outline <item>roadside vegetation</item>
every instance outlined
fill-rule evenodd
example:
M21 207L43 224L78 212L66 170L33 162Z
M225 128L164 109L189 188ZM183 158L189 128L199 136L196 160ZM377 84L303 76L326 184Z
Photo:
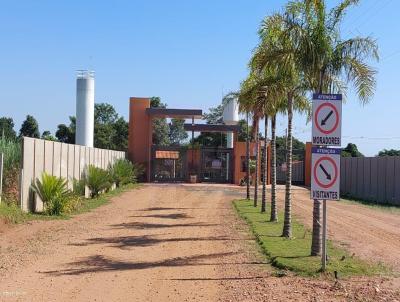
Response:
M10 139L3 136L0 140L0 153L3 153L4 157L3 164L4 164L3 171L3 182L2 199L2 203L11 204L17 204L18 196L18 192L19 174L21 162L21 146L19 142L15 139Z
M311 276L317 276L320 272L320 256L310 256L311 240L312 233L301 224L294 220L292 222L292 238L290 239L281 236L281 232L283 225L283 212L279 210L278 217L278 222L272 222L267 220L264 213L261 213L261 206L255 207L245 199L234 201L234 206L239 215L248 223L263 252L268 258L273 266L279 269L292 271L300 275ZM328 241L328 263L326 273L333 276L336 270L338 278L342 277L356 275L375 275L390 272L384 265L372 264L353 256L343 249L335 246L332 242Z
M132 188L137 184L137 179L143 171L141 167L133 164L129 161L125 159L119 159L106 170L91 165L87 167L86 173L81 180L72 179L73 185L73 189L69 190L67 179L50 175L44 172L40 177L36 179L32 185L32 190L43 203L43 213L25 213L21 211L16 202L5 202L0 205L0 218L7 223L19 223L27 220L38 219L66 218L76 214L85 212L104 204L107 203L109 198L128 189ZM89 199L85 198L85 195L90 195Z
M311 108L310 98L313 93L339 93L345 96L349 88L353 89L361 104L367 104L373 96L376 85L376 70L370 64L379 60L378 47L376 40L370 37L342 37L341 28L346 12L360 2L343 0L336 6L329 8L326 0L298 0L288 2L281 11L267 16L262 20L259 30L259 42L252 54L248 64L249 74L242 83L239 91L230 93L225 97L235 97L238 101L240 111L252 119L251 135L246 136L256 144L255 158L256 166L261 162L262 174L266 175L266 154L259 154L259 124L263 119L265 130L264 139L268 141L268 127L271 126L271 158L272 162L271 179L271 221L283 221L280 234L275 235L290 239L294 237L294 224L292 220L292 182L293 152L293 116L295 111L310 118ZM287 116L286 156L286 176L284 214L282 218L277 216L276 189L277 154L276 149L276 117L279 113ZM312 242L308 255L320 255L322 251L321 200L314 200L313 219ZM257 209L259 200L258 185L260 178L256 168L254 179L253 206ZM266 213L266 178L262 179L261 212ZM247 199L250 199L250 172L247 168ZM249 143L247 143L247 166L249 166Z

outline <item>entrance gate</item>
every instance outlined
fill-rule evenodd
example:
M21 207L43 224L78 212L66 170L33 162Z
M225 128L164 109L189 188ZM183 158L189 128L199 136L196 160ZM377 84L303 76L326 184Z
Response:
M233 175L233 149L225 148L201 148L201 159L200 180L203 182L230 183L232 183Z
M151 181L168 182L183 181L187 179L187 150L183 148L179 147L169 147L153 146L152 150L151 175Z

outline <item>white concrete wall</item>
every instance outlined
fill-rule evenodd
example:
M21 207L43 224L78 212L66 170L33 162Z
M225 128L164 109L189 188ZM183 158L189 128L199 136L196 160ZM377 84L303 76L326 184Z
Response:
M84 146L67 144L26 137L24 137L22 142L23 146L23 151L20 190L20 207L25 211L43 211L43 203L38 197L35 203L31 188L31 184L37 177L41 177L42 172L44 171L51 175L65 177L68 181L68 187L72 190L73 179L81 179L84 171L89 164L105 169L118 158L126 158L125 152L86 147Z

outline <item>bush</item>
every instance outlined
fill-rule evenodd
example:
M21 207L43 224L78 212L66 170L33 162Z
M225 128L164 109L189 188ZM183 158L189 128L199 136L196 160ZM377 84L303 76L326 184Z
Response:
M41 179L36 179L32 186L33 191L40 197L44 204L45 212L50 215L59 215L63 212L69 196L70 192L67 188L67 180L54 176L48 174L44 172L41 177Z
M8 203L12 202L16 204L18 199L18 188L19 170L21 162L21 145L18 141L10 140L4 138L0 138L0 153L4 153L3 182L3 199Z
M92 165L89 165L85 177L85 181L91 192L91 197L93 198L99 196L99 195L102 191L106 191L109 190L112 184L111 179L109 174L106 170L96 167Z
M109 170L110 176L113 182L115 183L116 187L121 187L119 186L123 185L136 182L136 177L135 173L134 166L129 160L123 159L117 159L114 164L109 166Z
M66 213L73 213L79 210L83 206L84 202L84 198L81 196L73 194L72 193L69 197L68 195L67 201L65 204L63 211Z
M78 180L74 178L73 181L73 191L74 195L79 196L85 196L85 185L86 187L85 179Z

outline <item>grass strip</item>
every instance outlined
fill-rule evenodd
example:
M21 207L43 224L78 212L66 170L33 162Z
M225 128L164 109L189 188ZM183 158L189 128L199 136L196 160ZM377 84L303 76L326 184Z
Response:
M292 230L293 238L289 239L281 237L283 226L283 212L279 212L279 222L269 222L270 212L260 213L260 207L254 207L252 201L246 200L235 200L233 204L240 217L242 217L248 224L262 250L273 266L277 268L292 271L300 275L309 276L316 276L320 274L321 264L321 258L318 256L310 256L311 244L311 232L301 224L292 219ZM328 241L328 264L326 273L331 274L336 270L340 276L365 275L373 275L390 272L383 264L372 264L360 259L355 256L350 254L345 250L336 246L330 241Z

